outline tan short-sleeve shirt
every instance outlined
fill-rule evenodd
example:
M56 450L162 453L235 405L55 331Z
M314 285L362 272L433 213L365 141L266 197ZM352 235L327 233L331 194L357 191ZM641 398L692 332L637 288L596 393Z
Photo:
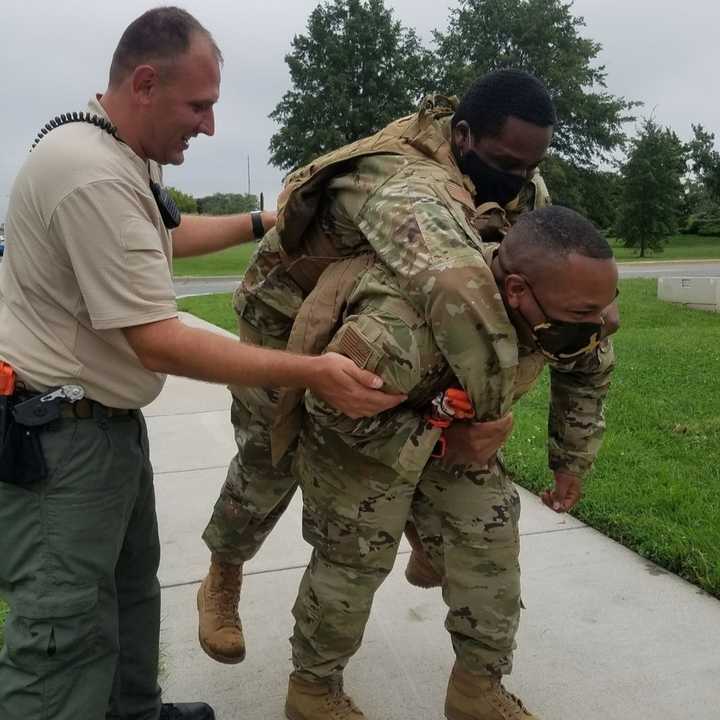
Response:
M6 225L7 240L5 257L0 267L0 358L14 366L20 380L36 391L71 382L84 386L87 397L112 407L139 408L151 402L159 393L166 377L143 368L121 329L177 316L171 269L172 245L150 188L150 179L160 182L160 167L137 156L131 148L92 124L76 122L51 130L31 153L17 176L11 194ZM98 100L90 101L88 111L107 118Z

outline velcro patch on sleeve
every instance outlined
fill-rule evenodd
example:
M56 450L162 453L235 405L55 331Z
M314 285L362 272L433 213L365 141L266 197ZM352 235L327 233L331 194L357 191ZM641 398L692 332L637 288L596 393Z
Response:
M334 345L336 345L336 351L350 358L357 365L361 368L367 368L375 354L374 349L364 336L352 325L347 325Z

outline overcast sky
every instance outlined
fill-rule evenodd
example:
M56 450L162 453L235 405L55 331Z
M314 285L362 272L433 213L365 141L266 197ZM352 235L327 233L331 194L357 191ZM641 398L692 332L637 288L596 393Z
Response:
M284 57L294 35L305 31L307 18L317 0L266 0L252 2L232 0L193 0L179 4L189 10L213 33L225 57L220 101L216 113L216 136L193 140L184 165L166 170L166 182L198 197L216 192L247 192L247 156L251 164L252 192L264 191L273 202L281 181L281 172L268 165L268 142L275 129L268 116L290 85ZM56 114L83 109L90 96L105 89L110 58L125 26L154 3L132 0L110 3L89 3L85 0L3 0L0 6L0 73L3 105L0 140L0 222L4 219L12 182L39 127ZM609 92L645 102L644 112L676 130L683 139L689 137L691 123L702 123L720 136L720 94L717 77L720 62L720 3L716 0L576 0L573 11L587 20L583 34L603 44L600 62L606 65ZM449 8L458 4L426 0L386 0L399 18L429 42L432 28L445 28Z

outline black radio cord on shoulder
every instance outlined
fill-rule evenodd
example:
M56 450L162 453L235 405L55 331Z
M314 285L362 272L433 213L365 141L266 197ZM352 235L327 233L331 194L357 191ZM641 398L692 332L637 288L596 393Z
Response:
M31 151L35 148L42 138L54 129L63 125L76 122L83 122L91 124L107 132L115 138L119 140L117 136L117 128L110 123L107 119L96 115L84 112L72 112L70 113L62 114L52 119L41 128L36 137L30 150Z
M55 128L69 123L82 122L91 124L108 133L119 142L123 142L117 135L117 127L112 125L107 119L85 112L72 112L57 116L49 121L39 132L31 148L30 153L44 137ZM181 214L170 194L159 184L150 177L149 182L151 191L161 215L162 221L167 229L172 230L178 227L181 222Z

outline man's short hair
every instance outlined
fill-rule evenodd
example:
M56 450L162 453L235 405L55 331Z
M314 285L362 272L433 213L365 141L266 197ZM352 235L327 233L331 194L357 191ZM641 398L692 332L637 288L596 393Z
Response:
M556 124L557 118L553 101L543 83L534 76L524 71L507 69L489 73L477 79L464 95L452 120L452 127L464 119L475 137L497 136L508 118L512 116L541 127L548 127Z
M540 260L546 260L550 266L556 265L557 260L575 254L594 259L609 259L613 257L612 249L607 240L592 222L575 211L561 206L550 206L521 214L503 242L501 249L504 258L509 256L509 263L514 269L519 270L519 265L524 263L546 265Z
M219 63L223 61L222 54L211 35L190 13L178 7L169 6L155 8L145 12L130 24L124 32L114 53L110 70L109 85L115 87L126 79L139 65L156 62L169 62L188 51L194 36L198 33L208 39L215 52Z

